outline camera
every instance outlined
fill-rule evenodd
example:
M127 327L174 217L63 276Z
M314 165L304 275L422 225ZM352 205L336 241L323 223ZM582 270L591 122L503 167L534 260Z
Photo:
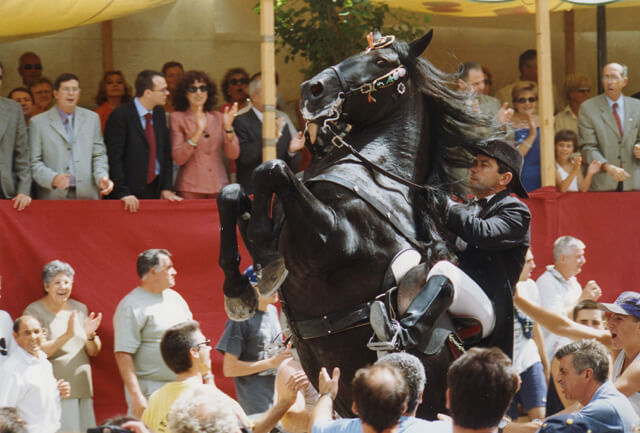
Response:
M95 427L87 429L86 433L133 433L131 430L123 428L119 426L111 425L103 425L101 426Z

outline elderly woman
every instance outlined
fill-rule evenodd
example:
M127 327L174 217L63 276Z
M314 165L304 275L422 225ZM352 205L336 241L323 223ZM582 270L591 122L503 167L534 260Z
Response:
M103 132L107 120L112 111L121 104L132 100L132 93L131 86L127 84L124 76L121 71L110 70L105 72L102 79L99 84L99 88L95 100L98 106L95 111L99 115L101 122Z
M531 191L541 187L540 161L540 134L538 125L537 110L537 87L535 83L527 81L522 81L513 86L512 97L514 112L512 119L512 126L514 130L514 141L516 146L524 158L521 178L523 185L527 191Z
M176 111L170 115L170 125L173 159L180 167L175 186L181 196L188 199L214 198L222 187L228 183L228 179L222 154L231 159L238 158L240 151L239 143L233 129L233 120L238 111L237 104L225 110L223 114L212 110L216 103L216 88L205 72L198 71L187 71L177 86L173 101Z
M29 305L24 311L24 315L30 315L39 319L46 331L46 341L41 344L42 349L47 355L53 367L55 378L67 380L71 385L70 397L61 401L62 414L61 419L61 432L80 432L96 425L92 397L92 384L91 369L88 356L96 356L101 348L101 342L96 333L102 319L102 314L89 313L86 305L70 298L75 271L69 264L55 260L44 266L42 274L45 296Z
M579 109L582 103L591 97L591 89L592 85L589 78L581 74L572 74L566 77L565 86L565 92L568 104L564 109L555 116L555 131L557 132L564 129L573 131L578 135L578 117Z

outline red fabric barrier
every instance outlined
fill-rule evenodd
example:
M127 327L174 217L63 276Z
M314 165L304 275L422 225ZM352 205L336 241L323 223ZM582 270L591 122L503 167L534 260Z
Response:
M24 212L16 212L8 201L0 201L0 273L3 277L3 295L0 308L7 310L15 320L27 305L44 295L40 275L43 265L52 260L59 259L70 263L76 271L72 297L86 304L90 311L103 312L103 322L98 332L104 344L101 353L92 360L94 383L94 402L98 421L115 414L126 412L123 387L113 356L113 334L112 317L118 303L123 296L137 286L136 261L138 253L149 248L166 248L171 252L178 273L176 288L187 301L196 319L201 323L204 333L216 343L222 333L227 318L223 308L222 282L223 274L218 265L218 249L219 223L216 203L212 200L192 200L179 203L160 201L141 201L141 211L135 214L123 211L120 201L70 201L66 202L46 201L35 201ZM233 381L222 376L222 357L214 348L212 352L213 369L217 386L235 396Z
M142 201L140 211L134 215L124 211L119 201L92 202L88 201L35 201L24 212L15 212L10 201L0 201L0 273L3 277L3 296L0 306L16 318L29 303L43 296L40 273L44 264L56 258L70 263L76 271L72 297L86 304L90 310L103 313L103 322L99 332L104 345L101 354L92 360L95 386L95 405L97 420L126 411L122 385L113 356L113 335L112 316L119 300L138 284L135 268L137 253L149 248L166 248L172 252L178 273L176 289L184 296L207 336L216 342L222 333L226 319L222 303L222 273L218 266L218 217L215 201L194 200L178 203L159 201ZM587 262L578 278L582 284L594 278L603 289L603 300L610 301L622 290L635 290L640 271L636 266L640 258L640 239L635 227L640 218L640 193L558 193L551 187L534 192L526 202L533 214L532 243L538 267L534 273L536 277L544 271L544 265L553 263L552 250L553 241L560 235L572 235L585 241ZM218 386L227 392L234 394L232 381L223 377L221 370L222 357L214 349L213 368ZM243 268L250 262L243 254Z

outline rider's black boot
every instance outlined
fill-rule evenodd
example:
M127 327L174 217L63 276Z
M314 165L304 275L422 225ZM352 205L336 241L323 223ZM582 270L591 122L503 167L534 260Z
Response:
M440 275L435 275L429 278L416 297L410 304L404 316L398 321L390 319L383 304L379 301L374 302L371 307L370 314L371 325L379 341L384 342L394 342L399 350L410 349L420 344L423 337L428 334L439 317L448 309L453 299L454 291L452 283L447 277Z

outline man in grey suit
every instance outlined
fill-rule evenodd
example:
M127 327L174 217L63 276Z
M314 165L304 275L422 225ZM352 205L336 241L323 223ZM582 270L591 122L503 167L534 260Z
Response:
M79 80L74 74L66 73L59 76L54 83L54 97L57 103L53 108L32 118L30 125L30 136L32 175L38 186L38 199L99 199L101 195L109 194L115 185L109 178L108 160L100 129L100 121L98 115L91 111L77 106L80 94Z
M0 97L0 198L14 200L14 208L20 211L27 207L31 202L30 192L31 186L30 156L25 124L21 106L9 99ZM1 89L4 70L0 62L0 87Z
M621 93L628 81L627 66L616 63L610 63L603 68L602 77L604 93L586 101L580 107L578 119L579 136L583 156L587 165L595 160L601 162L601 171L592 177L591 191L617 191L640 190L640 101L625 96Z

